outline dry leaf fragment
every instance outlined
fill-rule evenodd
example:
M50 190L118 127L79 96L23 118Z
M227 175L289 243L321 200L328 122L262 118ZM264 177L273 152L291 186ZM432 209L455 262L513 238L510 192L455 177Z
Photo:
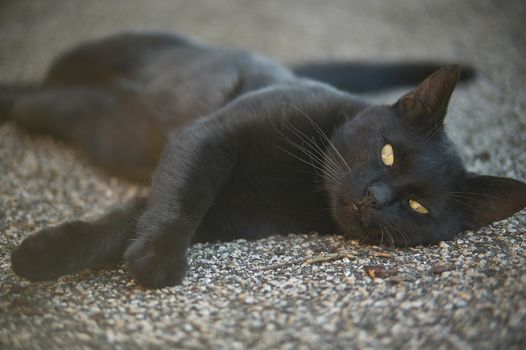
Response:
M470 294L469 294L465 292L462 291L458 293L459 297L464 300L467 301L470 299Z
M385 252L375 252L373 255L373 256L378 257L389 258L393 256L389 253Z
M366 273L370 278L374 280L376 277L376 270L375 272L374 268L364 266L364 269Z
M365 265L367 266L363 266L365 272L370 278L374 280L376 278L381 278L381 279L392 276L396 274L396 270L389 270L385 269L383 266L375 266Z

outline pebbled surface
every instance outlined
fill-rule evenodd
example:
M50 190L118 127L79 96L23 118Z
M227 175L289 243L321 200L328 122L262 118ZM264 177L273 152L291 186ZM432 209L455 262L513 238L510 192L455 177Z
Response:
M242 240L228 243L195 245L189 252L190 265L187 277L180 286L150 292L136 286L122 268L87 271L52 282L31 284L15 276L10 268L9 253L29 232L68 219L95 215L145 189L103 175L67 146L43 137L31 137L4 123L0 129L0 348L16 349L100 348L104 349L173 348L265 349L394 348L433 349L520 349L526 347L526 211L478 231L461 234L456 240L431 247L396 249L360 245L337 237L319 237L314 234L279 236L252 242ZM204 0L199 2L159 0L94 1L66 0L15 1L5 0L0 3L0 81L39 79L54 55L80 41L127 29L170 29L210 42L250 49L289 63L320 59L398 60L427 59L472 63L479 73L475 82L456 90L448 121L451 137L457 142L471 170L526 180L526 42L525 32L526 5L523 1L433 0L370 1L366 2L301 0L281 1ZM333 261L303 264L297 259L348 249L353 255ZM403 89L367 97L380 101L393 102Z

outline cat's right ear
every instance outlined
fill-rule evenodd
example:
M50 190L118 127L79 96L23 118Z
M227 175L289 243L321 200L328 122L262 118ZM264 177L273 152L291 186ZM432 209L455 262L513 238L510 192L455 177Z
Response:
M466 230L476 229L489 224L493 222L502 220L510 216L526 207L526 183L521 182L513 179L502 177L477 175L472 174L465 176L461 188L461 192L455 194L458 202L464 204L464 222L463 229Z
M452 93L459 78L460 70L458 64L453 66L445 67L435 72L428 77L414 90L401 97L393 106L402 117L409 120L414 124L422 127L426 130L434 128L438 125L442 125L447 111L447 107Z

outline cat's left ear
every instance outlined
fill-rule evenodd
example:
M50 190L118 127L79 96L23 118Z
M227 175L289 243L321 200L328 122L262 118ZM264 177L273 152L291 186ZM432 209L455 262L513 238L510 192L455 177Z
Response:
M401 97L394 105L395 108L402 117L408 119L415 124L427 128L433 128L443 123L447 111L447 107L452 93L459 78L460 70L458 64L453 66L445 67L435 72L424 80L417 88Z
M471 174L464 179L461 192L457 194L458 201L464 203L464 230L469 230L476 229L489 224L493 222L502 220L510 216L526 207L526 183L521 182L513 179L502 177L475 175Z

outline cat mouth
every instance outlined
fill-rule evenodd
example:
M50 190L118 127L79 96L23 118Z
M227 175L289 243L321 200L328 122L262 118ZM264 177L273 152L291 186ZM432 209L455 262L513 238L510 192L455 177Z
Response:
M348 198L341 197L339 198L341 207L340 215L342 215L339 221L343 232L343 236L347 239L359 241L366 244L388 244L387 238L383 235L381 230L373 223L366 219L369 204L368 199L363 199L360 201L354 201Z
M368 218L368 212L371 202L370 198L364 196L361 200L356 200L348 193L338 193L336 199L336 203L335 217L338 224L345 239L352 240L356 240L368 244L378 244L385 243L386 239L382 239L382 231Z
M364 225L362 219L362 213L359 206L357 202L350 199L350 198L342 196L338 196L338 203L336 212L335 212L337 221L343 232L344 237L347 239L360 240L364 236L367 229Z

